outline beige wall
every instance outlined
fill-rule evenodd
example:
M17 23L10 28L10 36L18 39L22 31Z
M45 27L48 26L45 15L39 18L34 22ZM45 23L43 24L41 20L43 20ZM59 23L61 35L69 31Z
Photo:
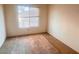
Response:
M6 38L5 25L4 16L3 5L0 5L0 48L4 42Z
M18 22L16 9L16 5L4 5L5 11L6 22L8 23L6 23L7 27L7 35L10 36L22 35L27 34L37 33L46 32L47 30L47 13L48 9L47 11L47 5L33 5L31 6L35 6L40 8L40 19L39 24L40 24L38 28L22 29L21 30L18 26Z
M75 50L79 52L79 5L50 5L49 8L49 27L48 32L55 37L61 41Z

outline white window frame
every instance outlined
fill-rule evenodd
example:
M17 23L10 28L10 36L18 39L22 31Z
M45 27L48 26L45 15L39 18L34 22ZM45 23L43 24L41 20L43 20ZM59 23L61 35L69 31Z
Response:
M23 27L22 24L20 24L20 22L19 22L20 20L19 20L19 16L18 16L18 22L19 24L18 25L19 25L19 28L33 28L34 27L35 28L35 27L39 27L39 18L40 18L40 15L37 15L37 16L30 16L30 8L38 8L38 14L39 14L40 11L38 7L30 7L30 6L25 6L25 7L29 7L29 17L24 17L24 18L29 18L29 26L28 27ZM38 21L37 21L38 25L36 26L33 25L32 27L30 22L31 22L31 18L35 17L36 18L36 17L38 18ZM18 5L17 8L18 9L18 6L23 6L23 5ZM18 11L17 12L18 12ZM19 13L18 13L19 14ZM20 26L21 25L21 26Z

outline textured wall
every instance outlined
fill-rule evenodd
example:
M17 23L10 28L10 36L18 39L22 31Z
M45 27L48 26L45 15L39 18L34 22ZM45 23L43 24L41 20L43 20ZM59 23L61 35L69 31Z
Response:
M3 5L0 5L0 48L4 42L6 38L5 25L4 16Z
M49 27L48 31L49 33L64 43L73 49L79 52L79 5L50 5L49 8L49 25L48 29Z
M5 15L7 28L7 35L10 36L23 35L28 34L37 33L46 32L47 30L47 10L48 12L47 7L49 6L45 5L33 5L31 6L39 7L40 11L40 18L39 23L39 27L35 28L24 29L20 29L18 26L18 22L16 9L16 5L4 5L5 11Z

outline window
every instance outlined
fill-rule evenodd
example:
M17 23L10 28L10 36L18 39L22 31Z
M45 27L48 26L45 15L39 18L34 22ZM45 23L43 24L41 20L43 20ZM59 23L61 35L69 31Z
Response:
M17 6L18 10L18 23L19 21L18 25L19 23L19 28L24 28L37 27L39 26L39 8L26 6L20 5L21 6Z

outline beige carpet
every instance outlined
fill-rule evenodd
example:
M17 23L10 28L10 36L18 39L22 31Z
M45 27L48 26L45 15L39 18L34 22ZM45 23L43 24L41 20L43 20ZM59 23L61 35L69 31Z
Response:
M58 53L57 49L49 43L49 41L41 34L37 34L39 35L32 35L20 37L13 38L9 38L5 41L3 45L0 49L0 53L5 54L47 54L54 53Z

